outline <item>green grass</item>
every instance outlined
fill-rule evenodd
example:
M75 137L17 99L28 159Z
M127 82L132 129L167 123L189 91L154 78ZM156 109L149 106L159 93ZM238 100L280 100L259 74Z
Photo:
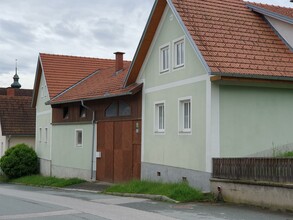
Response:
M285 157L292 158L293 156L293 151L289 151L287 152L281 153L276 156L278 157Z
M6 177L2 175L0 175L0 182L8 182L8 181L7 177Z
M211 198L207 196L200 191L196 189L191 187L186 183L182 182L183 183L165 183L146 181L142 181L134 180L127 183L114 185L104 191L107 193L114 193L112 192L121 193L128 193L143 194L162 195L166 196L174 200L182 202L201 201L210 200Z
M39 175L33 175L31 176L27 176L9 180L9 182L22 184L26 185L37 186L41 186L60 187L64 187L85 182L85 180L83 180L76 178L67 179L61 178L51 177L47 177Z

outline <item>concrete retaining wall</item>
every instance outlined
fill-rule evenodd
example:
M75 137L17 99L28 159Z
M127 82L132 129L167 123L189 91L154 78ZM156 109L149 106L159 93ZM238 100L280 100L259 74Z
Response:
M180 182L184 180L188 181L189 185L190 185L205 192L209 192L210 190L210 181L209 181L211 174L207 172L198 171L194 170L175 167L168 166L157 164L142 162L141 169L141 178L145 180L149 180L163 182Z
M289 184L284 184L263 182L243 181L235 181L219 179L211 179L211 191L216 195L218 195L218 186L221 186L221 191L224 201L229 202L241 204L245 204L254 205L275 210L289 211L293 211L293 183Z

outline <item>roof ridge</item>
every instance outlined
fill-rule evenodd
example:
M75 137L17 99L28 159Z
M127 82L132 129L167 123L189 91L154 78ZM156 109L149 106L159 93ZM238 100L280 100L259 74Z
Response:
M45 55L59 57L66 57L79 58L94 59L104 60L115 61L115 59L105 58L94 57L84 56L70 55L62 54L58 54L42 53L38 53L41 55Z

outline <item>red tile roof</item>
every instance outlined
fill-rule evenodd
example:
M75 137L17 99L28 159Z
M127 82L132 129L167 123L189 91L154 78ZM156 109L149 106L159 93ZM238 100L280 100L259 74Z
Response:
M52 104L68 102L72 102L82 100L87 100L105 98L118 95L131 94L131 91L139 87L136 83L131 85L126 88L123 88L123 84L131 62L124 62L124 69L116 74L115 71L115 67L113 67L101 70L94 73L90 76L84 80L74 86L64 93L57 97L52 99L50 103Z
M287 77L293 79L293 53L259 14L252 11L248 8L242 0L172 0L171 4L168 0L169 5L176 10L195 44L198 48L205 61L210 69L211 74L217 74L244 77L275 78L275 79ZM130 71L128 75L126 85L133 83L139 73L141 64L146 57L146 52L143 60L140 56L138 60L140 52L149 47L149 36L153 37L158 25L151 19L162 12L163 4L166 0L157 0L158 4L155 5L136 54Z
M211 70L212 73L236 74L246 75L288 77L293 77L293 54L272 29L263 19L262 17L248 9L243 1L239 0L208 0L204 1L198 0L173 0L174 5L180 16Z
M99 69L103 69L108 68L115 65L115 60L84 57L71 56L46 54L42 53L40 55L40 59L45 76L50 98L52 98L71 86L89 75L95 71Z
M280 15L287 16L285 17L293 18L293 8L290 8L277 6L265 4L252 2L246 2L247 4L262 8L269 11L276 13Z
M30 93L30 96L24 96L21 89L16 92L16 96L12 96L0 95L0 121L2 129L2 135L35 135L35 109L31 107L32 95L32 91L25 90L24 93ZM21 95L17 95L18 93Z

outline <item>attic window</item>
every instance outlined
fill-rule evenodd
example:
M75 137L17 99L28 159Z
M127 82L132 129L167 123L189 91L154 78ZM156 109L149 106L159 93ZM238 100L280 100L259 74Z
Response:
M86 116L86 108L81 105L80 106L80 116L81 118L85 118Z
M124 101L120 100L119 102L115 101L105 110L105 116L108 117L126 116L130 116L131 114L131 106L127 103Z
M69 108L68 107L64 107L63 110L63 119L68 119L69 117Z
M117 102L114 102L107 108L105 113L106 117L116 117L118 113L118 106Z
M131 114L131 108L129 104L123 101L119 101L119 116L130 116Z

